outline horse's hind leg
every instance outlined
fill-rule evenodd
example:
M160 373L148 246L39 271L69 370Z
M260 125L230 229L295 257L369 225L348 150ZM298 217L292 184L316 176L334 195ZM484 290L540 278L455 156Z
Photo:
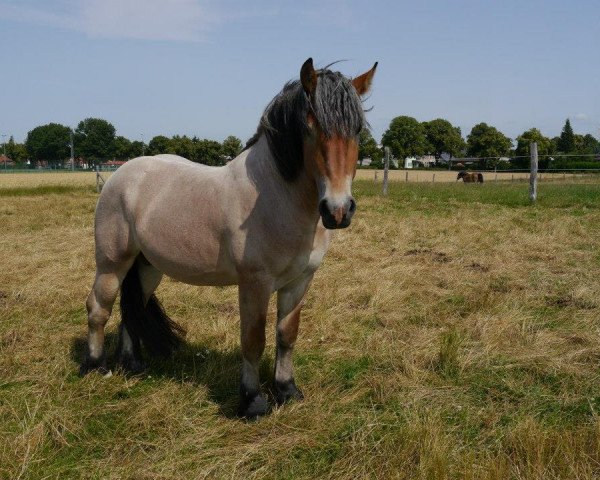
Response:
M295 281L279 290L277 295L277 319L276 342L275 381L275 395L278 405L293 399L302 399L303 395L300 389L296 386L293 371L292 355L297 336L303 299L313 277L312 273Z
M88 315L88 334L87 338L88 348L87 352L80 369L80 374L84 374L92 370L97 369L101 371L106 369L106 359L104 349L104 334L105 326L110 316L116 298L119 290L120 284L131 263L122 264L120 267L108 272L97 271L93 287L87 299L86 304Z
M140 337L129 331L122 321L119 328L118 358L118 362L125 371L136 374L142 372L145 368L145 364L142 357ZM144 302L147 303L149 299L156 289L162 280L163 274L149 263L141 255L135 263L139 277L144 297Z

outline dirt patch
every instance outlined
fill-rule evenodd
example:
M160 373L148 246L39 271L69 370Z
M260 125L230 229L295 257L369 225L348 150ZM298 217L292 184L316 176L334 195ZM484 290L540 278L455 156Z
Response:
M419 249L412 249L406 252L404 256L425 256L431 258L434 262L443 263L448 263L452 260L450 256L445 253L441 252L434 251L430 249L426 248Z
M468 269L469 268L476 271L483 272L489 272L489 267L482 265L476 262L472 262L472 263L468 265Z

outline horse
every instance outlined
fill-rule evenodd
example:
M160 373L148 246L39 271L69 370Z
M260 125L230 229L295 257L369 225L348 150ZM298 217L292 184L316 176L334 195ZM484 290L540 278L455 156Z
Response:
M95 244L96 274L87 302L87 349L79 371L83 375L92 370L107 371L103 334L119 290L122 319L117 350L117 363L125 372L140 373L145 369L141 346L150 355L169 355L182 341L186 331L168 317L154 293L164 275L188 284L214 286L237 285L240 317L241 369L239 416L253 419L268 413L271 407L259 384L259 362L265 347L265 326L270 295L277 292L276 356L274 364L274 395L277 406L304 397L294 380L292 354L297 337L303 299L330 243L332 230L349 227L357 206L350 190L356 170L359 132L367 125L361 97L369 91L378 64L353 80L327 68L315 70L311 57L300 68L300 79L289 81L267 106L252 137L241 154L229 163L219 167L204 166L175 155L144 156L128 161L108 179L98 200L95 217Z
M462 179L464 183L483 183L483 174L481 173L469 172L464 171L460 171L457 176L457 181L461 179Z

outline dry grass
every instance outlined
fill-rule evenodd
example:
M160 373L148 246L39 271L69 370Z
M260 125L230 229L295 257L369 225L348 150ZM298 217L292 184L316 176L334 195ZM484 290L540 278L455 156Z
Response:
M147 375L137 378L88 376L82 379L76 375L85 329L84 301L93 277L93 211L97 195L79 188L43 195L10 195L0 197L0 463L0 478L232 478L571 479L597 478L600 474L600 400L598 315L600 310L600 188L593 184L544 186L537 207L528 206L524 185L454 185L392 184L389 199L379 198L371 181L357 182L358 215L351 229L339 232L308 295L296 354L297 378L307 400L283 407L253 424L234 419L239 361L236 291L232 288L196 288L166 280L157 291L168 312L188 329L188 344L173 360L152 365ZM271 334L263 367L266 387L271 376L273 345ZM108 341L114 348L115 312ZM272 333L274 312L271 307L269 328Z
M47 172L39 172L33 171L30 173L14 173L0 174L0 189L33 188L44 186L67 186L72 187L95 186L96 176L96 172L71 172L67 171ZM101 172L102 177L106 179L111 175L111 172Z

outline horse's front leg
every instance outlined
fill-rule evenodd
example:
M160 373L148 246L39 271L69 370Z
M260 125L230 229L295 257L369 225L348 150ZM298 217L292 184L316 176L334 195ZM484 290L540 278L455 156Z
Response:
M254 280L242 283L239 287L239 302L240 310L241 332L242 370L240 393L241 397L239 415L248 418L255 418L266 414L270 409L265 395L261 393L259 375L259 364L265 345L265 329L269 298L272 291L271 283Z
M312 273L305 275L282 288L278 291L277 304L276 358L275 367L275 396L278 404L282 404L292 399L297 400L304 398L301 391L295 384L293 368L292 355L297 336L303 299L313 277Z

